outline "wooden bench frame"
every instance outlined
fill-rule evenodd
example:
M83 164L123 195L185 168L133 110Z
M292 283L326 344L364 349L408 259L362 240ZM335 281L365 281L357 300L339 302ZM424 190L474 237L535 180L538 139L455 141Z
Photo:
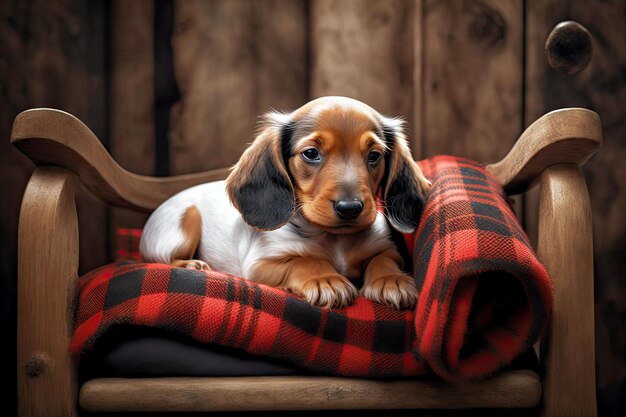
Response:
M589 196L580 167L602 146L602 131L598 114L585 109L562 109L543 116L526 130L503 160L487 167L504 185L509 194L523 193L539 180L540 187L537 253L552 276L555 290L554 309L541 360L544 371L541 381L534 372L518 371L499 375L484 382L458 385L421 381L378 381L329 377L158 378L136 380L104 379L90 381L79 391L76 372L77 358L71 356L68 348L73 326L79 251L75 191L80 184L108 205L149 212L174 193L196 184L224 178L228 171L224 169L167 178L156 178L132 174L118 166L88 127L71 115L54 109L33 109L17 115L10 141L37 164L24 194L20 215L18 243L18 407L20 416L72 416L77 414L78 404L93 411L193 411L266 410L457 408L531 406L541 402L543 416L596 416L592 229ZM508 396L519 387L519 399ZM241 402L231 400L241 395Z

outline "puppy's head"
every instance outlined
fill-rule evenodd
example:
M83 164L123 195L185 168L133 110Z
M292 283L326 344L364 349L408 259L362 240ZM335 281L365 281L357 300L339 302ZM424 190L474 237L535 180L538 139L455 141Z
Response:
M343 97L324 97L312 101L290 114L270 113L266 115L260 132L253 143L244 153L227 179L227 189L231 199L247 223L260 230L273 230L285 224L297 210L308 222L328 232L337 234L357 232L371 226L377 214L376 199L377 193L381 188L388 218L393 227L402 232L413 232L417 226L423 205L423 198L431 186L412 159L402 128L402 121L384 117L368 106L358 101Z

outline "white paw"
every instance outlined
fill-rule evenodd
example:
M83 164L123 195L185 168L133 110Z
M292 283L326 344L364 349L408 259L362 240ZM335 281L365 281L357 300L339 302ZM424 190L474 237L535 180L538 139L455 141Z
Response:
M211 269L207 263L203 261L199 260L195 260L191 259L193 260L185 260L177 261L174 265L178 267L194 270L204 271L207 272L211 271Z
M331 274L322 276L310 278L299 283L295 286L289 286L288 289L292 292L303 296L312 305L329 308L342 308L350 305L358 293L353 284L345 277L339 274Z
M404 274L395 274L381 277L363 286L360 293L367 298L373 301L384 304L397 310L404 309L413 308L416 303L418 295L418 291L415 284L414 278Z

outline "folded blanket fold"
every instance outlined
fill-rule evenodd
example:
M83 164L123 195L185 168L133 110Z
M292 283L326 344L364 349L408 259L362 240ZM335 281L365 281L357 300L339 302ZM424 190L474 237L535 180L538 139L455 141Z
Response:
M525 236L508 205L500 185L474 161L452 157L437 157L419 163L425 174L434 182L417 234L406 238L413 250L414 273L421 293L415 311L395 311L361 297L346 309L332 310L314 307L286 291L215 272L207 273L176 268L160 264L124 263L108 265L79 278L80 294L71 349L77 353L89 349L109 328L121 324L155 327L179 332L204 342L233 347L253 353L287 360L301 367L325 373L348 376L383 377L424 375L434 372L445 380L458 381L485 377L509 363L519 354L538 340L546 324L551 307L551 287L546 271L535 257Z
M446 156L440 156L420 163L422 170L434 183L414 243L414 271L420 294L419 302L416 310L414 352L421 358L441 377L450 381L485 377L509 363L523 350L538 340L545 327L551 309L552 295L550 281L544 268L533 253L529 242L508 204L500 184L474 161Z

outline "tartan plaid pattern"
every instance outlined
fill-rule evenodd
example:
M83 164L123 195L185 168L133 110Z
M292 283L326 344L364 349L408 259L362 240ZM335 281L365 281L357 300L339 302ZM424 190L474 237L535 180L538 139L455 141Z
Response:
M359 297L351 307L335 311L314 307L285 291L221 273L193 271L160 264L127 263L108 265L81 278L77 325L72 343L72 350L76 352L88 347L110 327L122 323L156 327L184 333L200 341L239 348L251 353L285 359L302 367L332 374L359 376L392 376L425 373L422 365L418 364L411 352L413 311L397 312Z
M552 296L551 282L544 267L537 259L526 236L509 206L500 184L477 163L467 159L445 156L438 156L420 163L423 172L433 183L420 225L415 235L413 257L414 273L420 293L419 303L416 309L414 352L440 376L450 381L483 377L509 363L522 351L536 342L543 332L551 310Z
M324 373L348 376L373 377L411 376L435 373L446 380L455 381L485 377L508 363L540 337L551 307L551 287L545 270L533 255L528 241L507 204L501 188L493 178L476 163L461 158L438 157L419 163L433 185L418 232L407 240L415 249L413 253L415 276L421 292L415 311L395 311L359 296L351 306L337 310L317 308L282 290L219 273L187 270L160 264L120 263L105 266L79 279L79 301L71 350L76 353L87 349L109 328L123 323L177 331L203 342L233 347L253 353L287 360L299 366Z
M139 252L139 242L141 237L142 231L141 229L127 228L123 228L117 227L117 240L116 261L127 260L132 260L141 261L141 256Z

